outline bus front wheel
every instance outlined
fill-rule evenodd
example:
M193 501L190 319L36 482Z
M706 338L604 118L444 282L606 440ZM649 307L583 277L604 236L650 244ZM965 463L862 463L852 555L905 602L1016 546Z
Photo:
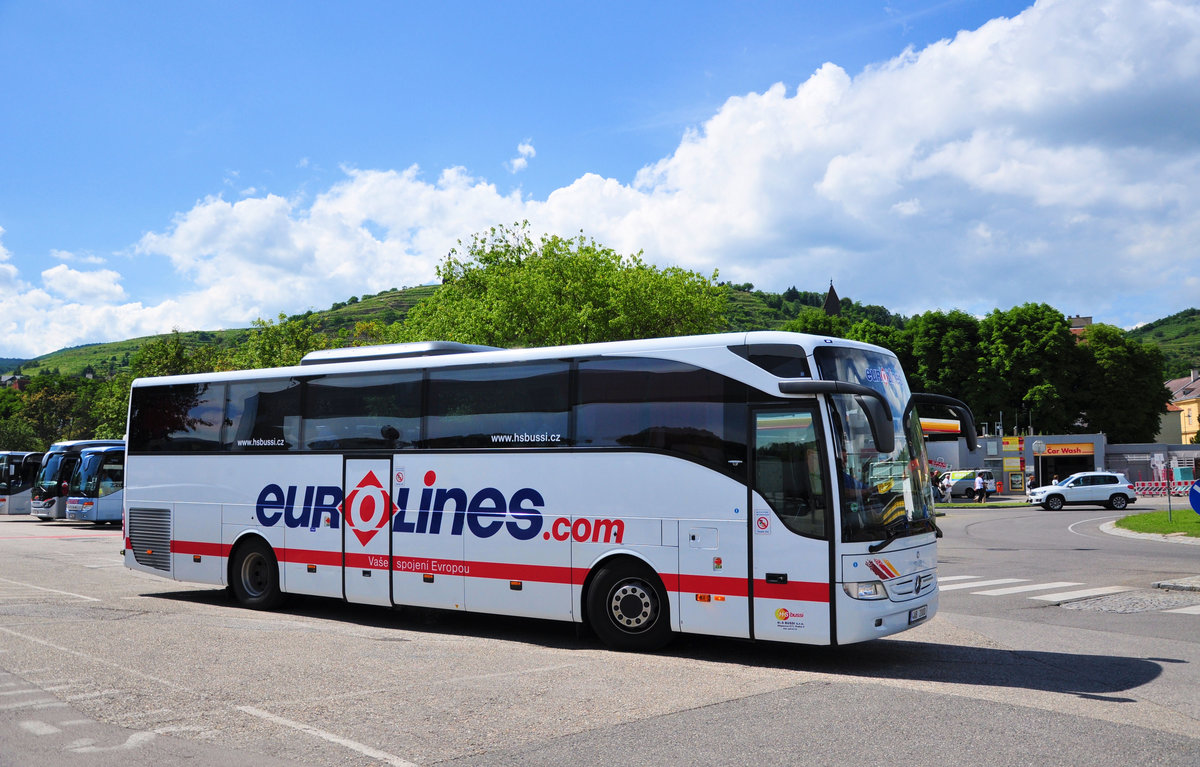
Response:
M251 540L238 547L232 564L230 584L237 601L247 608L266 610L278 606L282 600L282 593L279 586L279 573L277 561L270 547L262 540Z
M647 651L659 649L668 643L672 635L669 618L669 608L666 594L657 575L643 564L624 561L618 561L604 565L597 571L587 596L587 614L590 625L600 640L610 647L620 650Z

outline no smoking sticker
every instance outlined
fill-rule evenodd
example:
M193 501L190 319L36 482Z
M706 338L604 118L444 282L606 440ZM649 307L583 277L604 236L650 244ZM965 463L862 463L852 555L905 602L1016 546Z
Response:
M770 534L771 530L770 512L766 511L756 511L754 521L756 534Z

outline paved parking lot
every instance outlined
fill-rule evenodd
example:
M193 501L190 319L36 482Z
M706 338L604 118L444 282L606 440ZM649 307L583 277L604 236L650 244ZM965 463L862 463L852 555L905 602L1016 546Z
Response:
M1200 742L1195 718L1142 699L1138 690L1155 682L1165 667L1145 656L1078 654L1062 647L1015 653L946 615L898 638L838 649L779 646L682 638L661 655L615 654L567 624L419 610L391 610L296 598L281 612L260 613L236 607L220 589L180 584L128 571L117 559L119 532L85 526L0 520L0 764L339 764L595 764L791 764L890 760L912 764L1005 763L1037 753L1011 736L1033 726L1067 750L1046 749L1046 763L1120 764L1132 742L1163 764L1194 764ZM965 740L943 725L978 728L976 740Z

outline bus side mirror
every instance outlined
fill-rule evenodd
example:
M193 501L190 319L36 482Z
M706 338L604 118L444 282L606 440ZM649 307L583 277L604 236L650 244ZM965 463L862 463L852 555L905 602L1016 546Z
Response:
M890 407L883 394L867 386L847 382L804 379L786 379L779 382L780 392L786 394L845 394L854 396L857 403L866 415L877 453L888 454L895 450L895 432Z
M960 400L943 395L928 393L913 393L905 410L904 417L905 422L909 414L914 407L921 404L938 405L950 409L959 420L968 450L974 452L978 446L977 431L973 415L969 407Z

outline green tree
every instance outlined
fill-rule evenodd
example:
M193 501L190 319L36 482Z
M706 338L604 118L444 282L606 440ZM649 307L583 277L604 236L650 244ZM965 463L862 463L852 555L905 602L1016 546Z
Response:
M841 338L846 337L851 325L842 317L826 314L823 309L812 307L804 307L799 310L795 319L790 320L782 325L782 330L790 332L805 333Z
M0 418L0 443L6 450L21 451L42 451L49 445L39 439L32 424L21 415Z
M971 315L956 310L945 314L937 311L911 317L905 329L909 335L912 353L912 363L906 369L912 389L951 396L969 402L978 400L980 392L976 376L979 357L979 322Z
M254 328L246 339L224 355L217 365L222 369L230 370L241 369L254 369L298 365L303 356L312 351L329 347L329 339L320 332L319 324L307 317L289 318L282 312L276 321L258 319L253 322Z
M987 420L998 417L1001 411L1016 413L1021 406L1032 410L1035 428L1042 433L1073 433L1079 431L1082 404L1079 388L1084 358L1063 314L1046 304L1025 304L1006 311L994 310L980 322L979 356L976 367L980 390L970 404L978 419Z
M512 228L500 227L475 235L463 254L455 248L437 269L443 285L430 297L413 308L399 328L394 327L388 340L444 340L509 347L524 347L582 343L715 332L724 328L725 291L712 278L674 267L659 269L643 262L640 254L625 257L582 236L571 240L549 235L534 243L524 224Z
M1165 412L1170 394L1164 385L1164 356L1159 348L1130 339L1117 326L1094 324L1085 329L1081 349L1085 357L1085 374L1083 378L1084 418L1088 431L1103 432L1112 442L1153 442L1160 426L1160 415Z

